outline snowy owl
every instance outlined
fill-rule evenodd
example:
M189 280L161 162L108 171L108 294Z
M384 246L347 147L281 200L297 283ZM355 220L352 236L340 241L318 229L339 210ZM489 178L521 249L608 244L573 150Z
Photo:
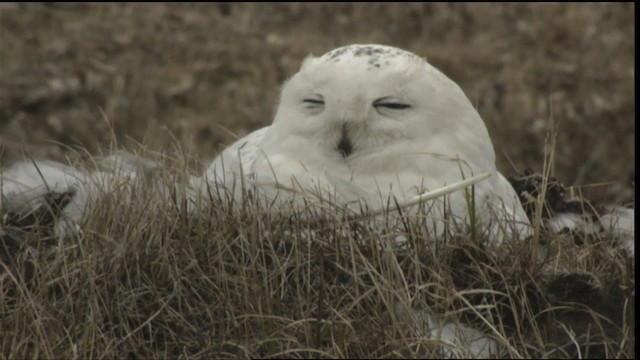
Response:
M490 174L488 178L475 185L475 206L478 217L485 221L510 220L510 225L500 224L493 226L492 232L499 237L527 234L529 223L516 194L509 182L496 170L494 149L483 120L458 85L417 55L394 47L378 45L350 45L333 50L320 57L307 57L296 75L285 83L273 123L238 140L219 155L208 169L206 175L210 184L223 184L238 197L247 184L254 186L269 200L300 197L301 193L329 199L333 202L361 208L363 201L370 208L396 207L394 202L404 202L421 194L482 174ZM469 192L457 191L448 196L446 204L441 198L428 206L433 219L455 218L464 221L469 213ZM443 229L435 223L436 235Z

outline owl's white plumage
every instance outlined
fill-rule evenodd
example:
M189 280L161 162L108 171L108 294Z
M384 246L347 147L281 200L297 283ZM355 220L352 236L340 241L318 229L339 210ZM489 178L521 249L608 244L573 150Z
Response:
M5 170L2 179L3 208L8 212L24 213L45 205L46 193L54 193L58 194L67 193L71 195L71 201L65 206L62 219L56 224L55 232L59 237L75 230L76 224L80 222L84 214L84 207L89 192L86 173L69 166L50 161L40 161L36 162L27 162L19 163L10 168Z
M80 230L79 225L87 212L87 207L96 199L103 195L122 190L127 191L131 195L135 189L135 185L143 182L141 187L149 190L151 195L162 195L165 189L155 183L154 175L159 165L153 162L128 154L124 153L109 156L103 159L97 159L96 164L102 170L87 171L52 161L42 160L20 162L2 171L2 211L8 213L28 213L42 206L48 207L47 200L48 194L69 194L69 200L60 213L54 228L54 232L58 237L63 238L76 233Z
M267 198L287 198L289 194L281 188L313 191L342 204L363 201L372 208L383 207L392 198L401 202L415 196L481 173L491 173L490 178L475 185L475 199L477 212L484 220L509 219L514 224L500 233L526 232L528 220L511 185L496 169L494 149L482 119L459 87L434 67L412 53L392 47L377 45L352 45L336 49L320 57L307 57L299 71L284 85L279 106L272 125L250 134L225 150L212 164L207 172L208 178L231 188L234 183L237 197L239 178L256 185ZM464 191L457 191L449 196L448 201L452 214L463 220L469 213ZM444 212L442 206L431 213L436 218L444 218Z

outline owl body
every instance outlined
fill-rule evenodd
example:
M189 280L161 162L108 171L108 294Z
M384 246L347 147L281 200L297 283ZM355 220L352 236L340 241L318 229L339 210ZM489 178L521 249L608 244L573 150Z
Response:
M425 61L411 53L391 47L376 45L352 45L334 50L318 58L310 57L304 61L299 72L285 83L273 124L237 141L217 158L206 172L209 178L228 185L240 177L257 186L267 199L305 198L299 193L310 193L338 204L352 204L359 209L363 200L369 208L378 208L399 202L482 173L492 174L490 178L474 186L476 209L483 217L507 219L517 223L517 232L527 233L528 220L512 187L496 169L494 150L484 123L463 92L455 83ZM435 200L438 206L431 206L434 218L456 217L463 221L468 216L470 199L463 190L448 195L446 209L444 199ZM241 195L236 185L236 197Z
M351 45L331 51L320 57L307 57L297 73L283 87L277 112L271 125L253 132L228 147L212 163L203 177L190 177L187 195L193 205L211 197L198 196L212 187L230 192L235 200L242 200L248 190L253 190L269 205L292 204L305 207L311 203L327 203L353 211L394 209L423 194L480 174L490 174L489 178L474 185L473 200L469 191L459 190L416 206L401 207L403 213L412 213L415 209L429 208L425 215L434 227L434 236L439 236L449 220L468 223L472 209L476 217L486 223L509 221L513 226L491 225L494 238L521 237L528 233L529 223L515 192L507 180L496 170L493 146L482 119L458 86L426 61L407 51L380 45ZM115 163L105 176L98 172L88 173L59 165L43 164L44 175L32 164L23 164L4 173L3 197L21 204L40 198L51 190L46 184L55 184L53 193L76 189L73 199L63 213L76 222L82 218L88 198L98 192L95 182L118 183L120 178L137 178L139 166L130 166L122 172ZM114 156L116 163L142 163L142 173L147 179L155 167L135 157ZM153 193L163 194L165 187L146 186ZM27 168L31 175L20 175Z

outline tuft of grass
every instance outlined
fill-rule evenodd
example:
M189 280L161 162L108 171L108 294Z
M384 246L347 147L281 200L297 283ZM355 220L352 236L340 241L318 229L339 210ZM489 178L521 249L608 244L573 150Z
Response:
M0 272L0 296L1 352L4 358L143 358L260 357L268 358L443 357L440 342L426 336L423 313L481 331L497 342L496 356L515 358L548 357L634 357L634 264L604 236L585 236L577 243L575 234L539 234L540 242L507 240L500 249L483 248L488 232L477 224L470 229L448 229L446 240L435 241L419 215L381 222L367 217L354 218L328 208L308 206L303 212L272 211L257 200L232 205L224 194L213 191L200 200L205 204L197 214L187 214L179 183L188 178L185 165L191 160L177 151L175 155L155 158L167 165L155 171L153 180L172 189L157 196L143 180L132 187L113 187L96 198L77 235L63 240L52 237L52 222L12 223L2 213ZM399 235L407 240L400 244L395 241ZM461 357L468 353L455 349Z

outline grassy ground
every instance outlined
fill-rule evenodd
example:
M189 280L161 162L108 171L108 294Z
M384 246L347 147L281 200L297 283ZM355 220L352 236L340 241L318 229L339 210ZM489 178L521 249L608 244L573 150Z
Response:
M420 224L402 226L409 245L403 249L378 245L398 234L397 229L377 226L365 220L346 222L319 216L311 223L250 207L231 213L224 202L214 201L203 215L189 218L172 199L150 206L143 197L131 207L123 193L103 198L83 225L82 235L57 243L46 224L34 227L10 226L3 217L0 317L2 358L168 357L391 357L435 355L436 347L396 312L398 303L419 310L427 306L496 336L503 357L597 356L634 357L634 265L603 236L577 239L567 234L541 237L544 251L530 243L508 246L499 255L481 251L464 233L453 236L447 244L433 247ZM80 160L111 151L114 143L131 150L139 142L148 148L177 158L195 172L234 138L223 127L240 136L271 122L281 82L294 73L308 52L318 55L343 44L373 42L398 46L423 56L461 85L484 119L495 145L500 170L509 175L512 168L542 170L546 129L553 119L558 125L554 173L565 185L611 184L580 188L594 200L631 202L634 190L634 4L478 4L337 4L325 5L283 4L77 5L4 3L0 5L0 160L3 166L28 154L37 158ZM184 166L174 165L172 175L185 173Z
M382 222L366 218L353 220L326 209L307 208L304 217L284 210L276 212L254 203L236 204L232 211L228 202L213 194L198 215L187 215L177 194L152 198L146 186L135 187L133 194L123 185L95 200L79 234L58 242L52 234L51 216L19 217L4 213L0 236L3 244L0 250L0 318L3 330L0 347L4 358L112 358L291 357L440 357L439 343L426 336L422 318L412 316L426 311L484 332L497 342L496 356L515 358L598 357L633 358L635 354L634 299L634 265L606 233L590 235L540 233L527 241L506 241L499 249L485 248L483 231L465 232L453 230L438 242L430 236L418 216ZM166 185L175 186L180 169L160 172ZM403 246L396 243L398 235L408 239Z

